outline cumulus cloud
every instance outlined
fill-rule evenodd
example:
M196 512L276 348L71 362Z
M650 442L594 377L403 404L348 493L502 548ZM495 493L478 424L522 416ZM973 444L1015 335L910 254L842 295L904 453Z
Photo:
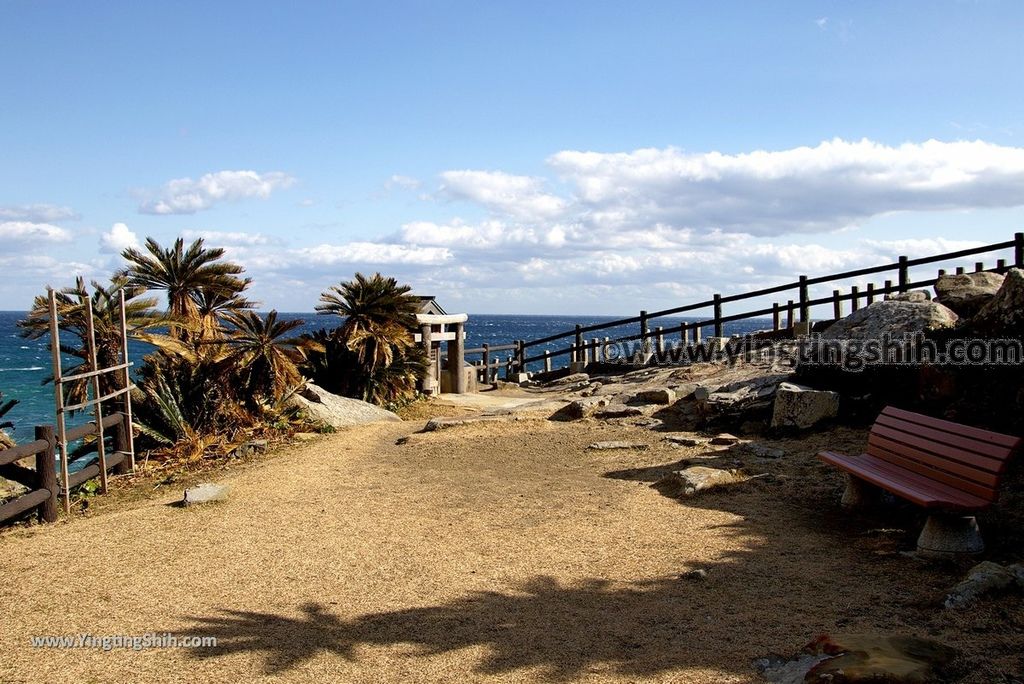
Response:
M453 254L447 248L433 247L419 247L396 244L365 242L352 242L345 244L323 244L312 247L291 250L287 258L293 263L306 263L318 266L329 266L339 264L360 264L381 265L396 264L439 265L451 259Z
M252 198L267 199L273 191L291 186L296 179L282 172L259 173L249 170L226 170L204 175L197 180L183 178L171 180L158 192L156 197L143 202L138 209L143 213L163 215L172 214L191 214L208 209L219 203Z
M1020 206L1024 203L1024 148L1006 147L983 142L942 142L934 140L891 147L867 140L852 142L836 139L818 145L779 151L759 151L730 155L716 152L688 153L675 148L638 150L625 153L561 151L548 159L553 170L576 187L573 212L609 229L627 229L657 222L675 227L743 233L762 236L834 231L889 212Z
M540 220L556 218L566 209L566 200L543 191L544 180L532 177L508 174L500 171L455 170L442 173L441 196L454 200L465 200L481 205L494 212L520 218Z
M17 242L33 242L37 241L52 242L65 242L71 239L71 233L63 228L47 223L24 221L5 221L0 223L0 239L11 240Z
M139 248L140 244L137 234L130 230L124 222L114 223L111 229L100 236L100 252L118 254L129 248Z
M24 205L14 205L0 206L0 221L24 221L34 223L50 223L59 221L79 218L78 214L68 207L48 204L28 204Z
M270 238L259 233L251 233L235 231L189 230L184 230L182 236L187 240L204 239L212 247L265 245L271 242Z

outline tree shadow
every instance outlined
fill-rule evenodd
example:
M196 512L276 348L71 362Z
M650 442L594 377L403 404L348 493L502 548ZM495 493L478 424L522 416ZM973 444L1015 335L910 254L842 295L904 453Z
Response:
M567 681L597 668L639 678L674 669L699 666L750 673L750 665L723 654L709 658L706 648L691 649L694 632L700 629L701 639L722 638L738 627L727 620L709 627L706 621L707 609L701 583L681 576L625 585L595 578L569 587L547 576L538 576L509 592L485 591L471 593L441 605L369 614L345 621L317 602L304 604L298 617L251 611L224 610L218 615L194 618L195 623L186 629L190 635L216 638L216 647L188 651L194 658L216 658L240 652L264 653L266 675L283 673L322 653L331 653L349 660L358 660L358 646L411 645L414 655L438 655L474 646L487 646L487 653L475 669L479 674L502 674L536 667L548 680Z

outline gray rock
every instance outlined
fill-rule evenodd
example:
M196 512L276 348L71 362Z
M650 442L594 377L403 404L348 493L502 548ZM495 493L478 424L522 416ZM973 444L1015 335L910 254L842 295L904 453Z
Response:
M645 443L622 441L604 441L589 444L585 449L592 450L645 450L649 448L649 445Z
M227 499L230 489L227 485L223 485L212 483L203 483L185 490L182 504L187 507L200 504L223 501Z
M1024 270L1012 269L1007 273L1002 285L997 292L970 321L970 330L989 335L1005 335L1010 336L1024 334Z
M746 449L756 456L762 458L775 459L783 457L785 454L784 450L768 446L760 443L753 442L746 445Z
M484 423L499 422L510 422L523 420L524 416L511 413L496 415L486 415L459 417L441 417L433 418L428 421L423 429L424 432L431 432Z
M684 497L693 496L699 492L742 482L749 478L735 470L726 470L702 466L693 466L680 471L675 471L655 482L652 486L667 495Z
M1005 280L1003 275L986 272L977 272L954 275L944 275L939 277L935 285L936 300L954 311L960 316L969 318L975 315L996 293Z
M608 405L608 400L602 397L596 397L592 396L574 400L566 406L561 408L553 417L571 420L575 420L584 418L594 414L597 410Z
M621 404L610 404L607 406L599 409L594 412L594 417L602 419L624 418L643 415L643 411L639 408L634 406L628 406Z
M1013 571L1008 568L989 561L984 561L971 568L965 579L955 586L946 599L944 604L947 609L955 609L972 603L982 596L1006 590L1018 582L1017 577Z
M295 440L308 442L309 441L314 441L320 437L320 435L316 433L308 432L297 432L292 436Z
M930 293L926 290L915 290L910 292L889 294L884 297L885 300L892 301L917 302L926 302L931 301L932 298Z
M559 387L567 385L571 385L581 383L589 384L590 380L590 376L586 373L574 373L545 383L544 382L543 387Z
M291 403L304 412L310 418L336 428L383 421L398 422L402 419L392 412L366 402L333 394L307 381L306 387L290 399Z
M825 419L832 418L838 415L840 397L837 392L816 390L791 383L782 383L775 396L771 424L772 428L795 428L806 429Z
M694 399L699 402L706 401L710 398L712 392L711 388L704 386L698 386L694 388L692 395Z
M702 581L707 579L708 574L705 569L693 569L685 572L680 575L680 579L684 579L694 581Z
M661 439L674 446L691 447L697 447L707 444L708 439L696 438L691 436L677 435L666 435Z
M241 444L232 451L232 454L237 457L243 458L267 452L268 448L268 441L264 439L250 440Z
M957 314L941 304L934 302L886 300L871 304L834 323L821 334L824 339L881 339L883 335L901 337L905 334L918 332L930 329L946 328L954 326L958 319Z
M725 446L729 446L737 444L740 442L740 438L728 433L721 433L710 439L710 445Z
M633 396L632 401L649 404L667 405L673 403L676 398L675 392L667 388L653 388L639 391Z

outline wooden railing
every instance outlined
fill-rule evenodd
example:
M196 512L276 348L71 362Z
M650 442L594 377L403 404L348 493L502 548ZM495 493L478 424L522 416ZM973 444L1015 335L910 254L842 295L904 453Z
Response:
M67 475L66 487L58 476L56 464L57 438L54 426L36 426L34 441L0 451L0 476L27 487L28 491L0 506L0 523L37 508L39 519L46 522L56 521L58 514L59 495L101 475L101 466L97 461ZM69 442L95 436L99 441L104 429L113 429L113 453L107 453L105 460L106 470L113 469L120 473L131 472L129 437L131 433L129 419L125 413L119 412L102 417L100 428L93 422L67 430L66 437ZM16 462L35 456L35 469L22 466ZM72 467L75 462L87 458L88 454L83 454L68 464ZM97 440L97 453L100 446Z
M585 326L576 325L574 329L529 341L519 340L508 344L484 346L465 353L514 349L514 355L508 371L525 370L527 364L538 361L545 361L545 370L550 370L553 358L568 355L571 363L583 363L604 358L604 350L610 343L654 339L663 347L665 335L678 334L682 345L699 343L702 329L711 328L716 337L722 337L727 323L748 319L771 317L773 331L781 331L785 314L785 329L793 329L796 322L810 323L812 307L831 304L833 318L842 318L844 302L849 302L852 311L856 311L862 303L870 304L887 294L934 286L937 277L911 282L910 268L1013 249L1012 263L1001 257L991 269L980 261L975 263L974 270L1004 273L1011 267L1024 268L1024 233L1015 233L1014 240L914 259L902 255L894 263L814 277L800 275L796 281L754 291L730 295L715 294L709 300L653 312L641 311L637 316ZM847 293L837 288L829 296L810 298L810 287L892 272L896 279L885 279L882 285L868 282L863 290L854 284ZM790 292L795 296L767 307L725 315L723 305ZM656 319L707 310L713 312L710 317L682 323L669 328L659 327L651 328L651 322ZM639 333L620 337L585 340L585 334L638 323ZM568 338L573 338L570 346L527 356L527 350ZM956 267L956 274L965 273L965 267ZM481 365L491 368L489 361ZM940 269L938 275L946 272Z

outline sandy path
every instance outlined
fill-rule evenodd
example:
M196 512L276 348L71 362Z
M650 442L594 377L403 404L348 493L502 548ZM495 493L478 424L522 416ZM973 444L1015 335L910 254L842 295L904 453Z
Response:
M366 426L326 437L228 478L232 498L224 504L184 510L157 501L0 537L0 681L154 682L159 681L249 681L263 677L283 681L400 682L569 680L708 682L753 681L752 658L773 651L790 652L821 631L924 628L912 606L935 599L935 586L949 581L891 553L877 554L859 542L848 544L821 502L832 498L837 481L828 479L806 505L794 506L781 499L788 485L763 480L688 506L662 496L640 481L602 477L607 473L671 462L681 455L636 428L537 421L413 435L423 422ZM216 649L52 650L29 647L30 635L139 635L152 632L216 636ZM648 452L584 452L592 440L640 436L653 445ZM679 578L692 567L708 569L705 582Z

